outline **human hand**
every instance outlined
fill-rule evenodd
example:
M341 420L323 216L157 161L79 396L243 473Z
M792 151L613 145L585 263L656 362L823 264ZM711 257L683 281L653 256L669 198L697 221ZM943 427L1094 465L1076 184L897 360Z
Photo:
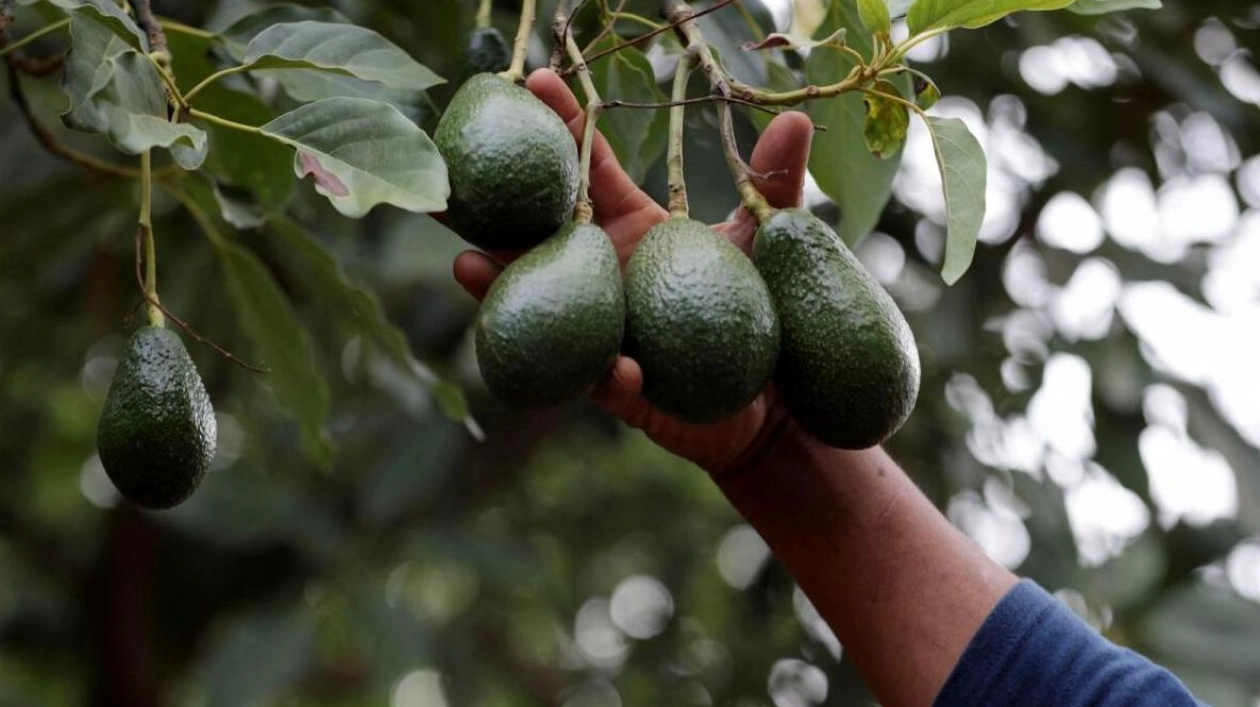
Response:
M703 425L683 423L654 408L642 395L643 374L635 360L621 355L603 383L591 395L602 408L645 433L663 448L689 459L717 477L756 457L776 437L775 432L788 418L775 402L772 390L765 391L746 408L725 420ZM668 218L669 213L637 186L621 168L607 141L597 133L591 160L590 191L597 224L607 232L619 255L623 268L639 242L649 229ZM780 208L800 206L814 126L802 112L787 112L776 117L761 135L749 163L755 173L769 175L755 183L772 207ZM555 73L545 69L532 73L526 87L558 114L577 140L581 139L586 114L574 95ZM454 262L454 279L480 301L504 266L518 254L504 253L487 254L472 250L461 253ZM748 254L758 222L742 205L733 219L712 227Z

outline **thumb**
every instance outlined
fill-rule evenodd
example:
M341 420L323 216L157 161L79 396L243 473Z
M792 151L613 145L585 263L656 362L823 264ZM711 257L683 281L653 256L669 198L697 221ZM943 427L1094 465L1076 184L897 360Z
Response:
M773 208L786 208L800 206L803 201L803 193L814 129L812 121L803 112L792 111L779 114L768 125L755 147L749 165L754 173L753 184ZM755 216L741 205L733 221L724 229L735 244L747 252L758 225Z

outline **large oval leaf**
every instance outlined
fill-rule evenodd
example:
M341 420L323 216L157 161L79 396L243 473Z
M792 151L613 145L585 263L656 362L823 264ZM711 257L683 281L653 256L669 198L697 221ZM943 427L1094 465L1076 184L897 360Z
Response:
M350 25L350 20L336 10L328 7L308 7L286 3L278 3L240 17L219 32L224 48L231 57L239 62L243 60L246 54L248 44L259 33L276 24L306 21L314 21Z
M604 112L600 122L605 135L623 167L636 182L642 182L648 170L664 152L668 135L668 111L625 108L614 108ZM642 52L633 47L615 53L590 67L591 77L601 98L618 99L633 103L654 103L666 100L656 84L651 63ZM620 40L611 34L591 48L596 51L609 48Z
M253 68L264 69L292 68L297 69L314 69L350 75L364 80L377 82L390 88L420 91L444 82L442 78L412 58L404 51L374 31L357 26L307 20L277 24L258 33L248 44L243 63Z
M395 108L385 103L365 99L340 97L325 99L302 106L262 126L262 133L297 149L294 165L298 177L313 176L317 191L329 199L342 214L355 218L361 217L377 204L387 203L415 212L444 211L450 190L446 166L429 137Z

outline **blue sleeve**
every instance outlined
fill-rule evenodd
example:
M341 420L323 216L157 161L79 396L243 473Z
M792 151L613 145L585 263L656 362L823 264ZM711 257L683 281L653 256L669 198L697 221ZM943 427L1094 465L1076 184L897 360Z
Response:
M1169 672L1132 651L1109 642L1048 593L1029 580L1021 581L1000 601L966 649L935 702L937 707L1201 707L1181 682Z

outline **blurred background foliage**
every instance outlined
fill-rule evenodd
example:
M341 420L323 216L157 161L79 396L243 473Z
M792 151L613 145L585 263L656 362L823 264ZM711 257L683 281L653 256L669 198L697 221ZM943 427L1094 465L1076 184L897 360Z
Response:
M189 343L219 413L219 455L204 487L178 510L149 515L120 504L94 453L96 421L117 355L141 311L132 271L134 185L83 173L43 151L8 101L0 104L0 485L0 705L386 705L399 706L867 705L871 700L829 629L704 475L582 402L530 415L504 411L480 391L466 329L476 304L453 283L448 266L462 243L430 218L381 207L360 222L341 218L301 183L289 211L324 250L272 231L224 231L267 264L311 334L314 369L331 392L327 434L337 451L322 463L272 397L269 382ZM1219 707L1260 705L1260 175L1260 78L1254 61L1260 6L1241 0L1165 0L1163 9L1093 19L1064 12L1024 14L977 32L954 32L911 55L948 96L936 110L966 119L990 154L989 213L973 270L953 289L938 280L943 214L928 141L914 133L896 180L895 199L857 250L906 311L921 345L925 380L917 412L889 448L947 515L999 561L1040 582L1110 637L1169 665L1206 701ZM248 359L269 349L231 301L213 249L186 210L164 195L156 214L162 299L202 332ZM390 38L452 82L411 101L411 114L429 128L461 76L460 52L475 9L470 0L344 0L330 5ZM364 354L363 311L330 294L323 250L333 253L352 281L374 291L418 358L466 388L487 442L442 416L424 379ZM705 20L735 72L761 84L791 79L738 47L759 32L818 24L819 3L742 0L748 16L727 10ZM695 214L718 221L735 206L708 109L693 109L687 159ZM195 26L222 27L256 3L156 0L158 12ZM55 124L60 98L54 81L21 80L44 122ZM664 182L650 127L641 127L642 164L631 165L659 196ZM172 40L177 67L195 75L199 53ZM498 2L494 21L510 36L516 3ZM842 214L814 189L810 205L836 222ZM248 145L219 154L264 164ZM845 155L822 152L814 160L818 174ZM654 2L632 0L627 7L654 18ZM661 52L647 52L656 73L669 72ZM63 44L55 36L35 46L52 54ZM533 64L547 57L540 37Z

